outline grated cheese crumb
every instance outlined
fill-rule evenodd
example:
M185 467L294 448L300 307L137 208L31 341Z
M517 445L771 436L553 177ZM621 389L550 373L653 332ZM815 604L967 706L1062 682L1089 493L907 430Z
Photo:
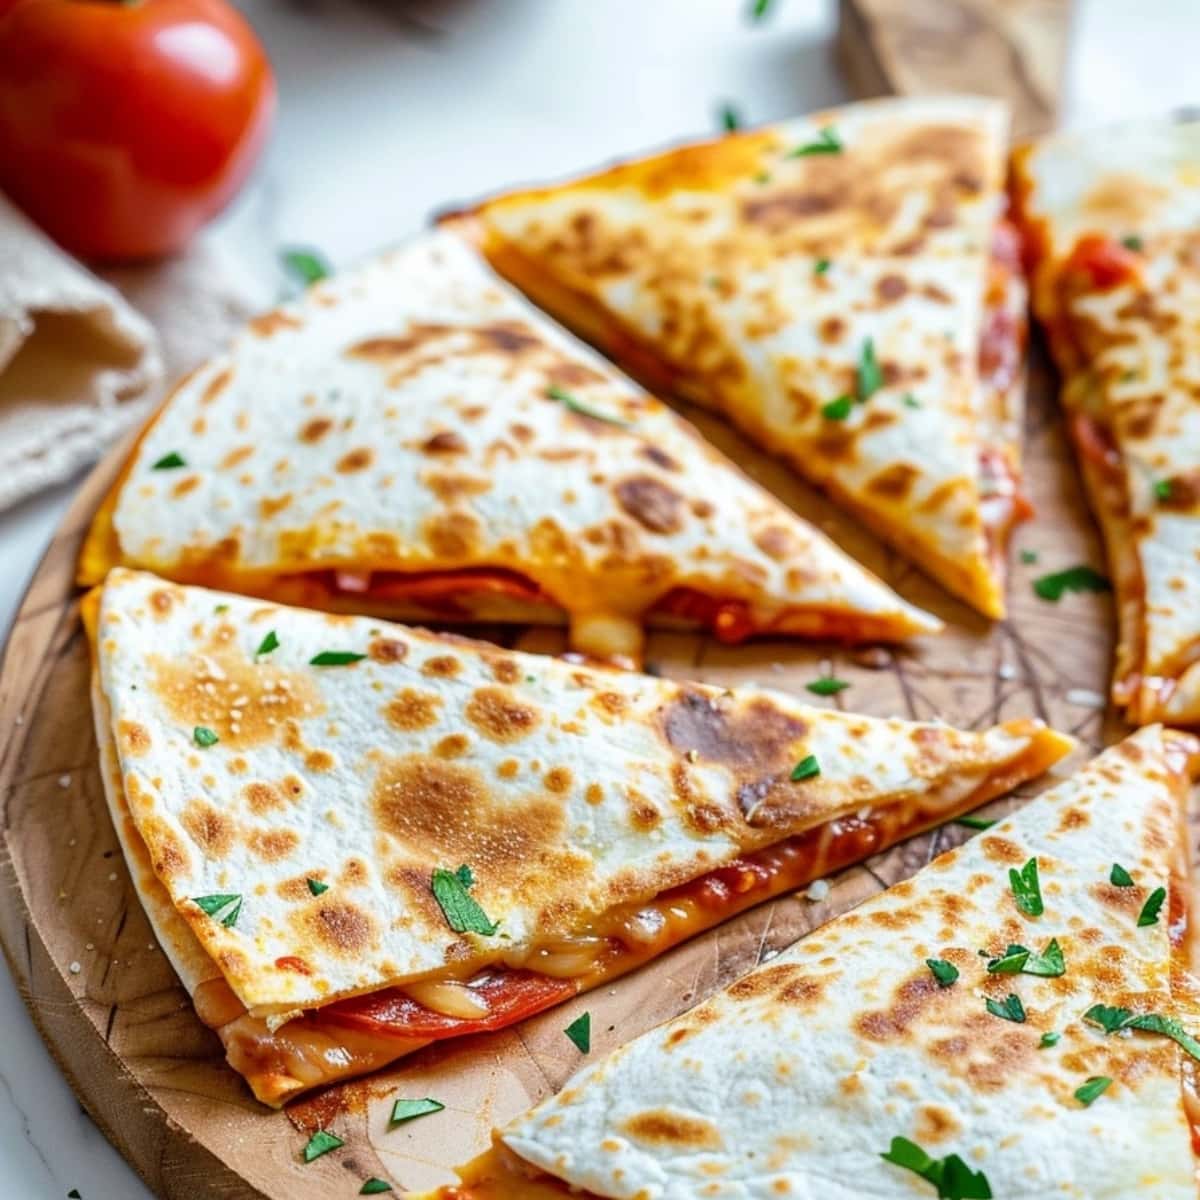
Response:
M827 880L815 880L811 883L805 893L806 897L811 901L816 902L820 902L828 898L831 888Z

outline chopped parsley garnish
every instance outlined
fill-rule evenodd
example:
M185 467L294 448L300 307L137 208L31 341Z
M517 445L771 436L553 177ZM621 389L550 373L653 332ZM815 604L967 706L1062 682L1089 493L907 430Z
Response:
M883 376L876 357L873 339L869 337L864 340L857 369L857 397L860 402L865 402L883 386Z
M850 687L850 682L831 677L821 677L806 684L806 690L816 695L823 696L832 696Z
M284 248L280 253L281 262L288 274L300 283L306 286L325 278L331 273L331 268L321 253L314 248Z
M1075 1097L1083 1106L1088 1106L1104 1092L1113 1082L1111 1078L1103 1076L1092 1076L1073 1093Z
M928 967L939 986L943 988L950 986L958 980L959 976L958 968L953 964L945 960L929 958L925 960Z
M725 103L720 110L720 120L722 128L726 131L736 131L742 124L740 116L736 108L731 104Z
M196 745L205 748L210 747L218 742L219 738L215 731L210 728L202 726L196 726L193 730L193 739Z
M1110 874L1109 881L1113 886L1122 887L1129 887L1134 886L1134 881L1131 875L1124 867L1117 863L1113 863Z
M1135 235L1127 235L1121 238L1121 244L1126 248L1135 252L1140 252L1144 247L1144 243L1142 237Z
M1059 572L1053 573L1040 577L1033 582L1033 590L1038 597L1049 602L1058 602L1066 592L1088 592L1101 593L1111 590L1111 584L1107 578L1088 565L1078 565Z
M1160 886L1149 895L1142 908L1137 921L1138 928L1157 924L1160 911L1167 895L1165 887Z
M328 890L329 886L321 881L312 877L308 877L305 881L310 892L314 897L319 896Z
M1010 867L1009 876L1011 889L1018 909L1027 916L1041 916L1044 910L1038 874L1037 858L1033 857L1019 870Z
M629 423L619 418L607 415L591 408L577 400L571 393L556 385L550 385L546 391L547 397L562 404L571 412L587 417L624 428L629 428Z
M1018 944L1010 944L1004 954L991 959L986 966L989 974L1013 974L1022 973L1045 977L1057 977L1065 974L1065 962L1063 953L1057 939L1052 939L1040 954Z
M377 1177L372 1177L363 1182L359 1192L360 1195L370 1195L386 1193L394 1190L392 1184Z
M842 395L822 406L821 412L823 417L827 419L840 421L848 418L853 410L854 400L850 395Z
M1046 1048L1052 1047L1060 1041L1061 1037L1061 1033L1054 1031L1048 1031L1043 1033L1039 1042L1039 1048Z
M1000 1018L1016 1023L1024 1023L1026 1019L1026 1013L1019 996L1011 992L1002 1003L989 998L986 999L986 1008L989 1013Z
M801 759L793 768L790 774L791 781L798 782L820 775L821 771L820 766L815 756L810 754Z
M753 0L750 9L750 18L755 21L759 21L765 18L768 14L772 4L772 0Z
M981 831L989 829L999 822L996 820L967 815L963 815L956 819L957 823L968 828Z
M229 608L229 604L224 603L214 606L213 613L219 615L228 612Z
M303 1155L305 1163L310 1163L323 1155L339 1148L344 1145L344 1140L323 1129L317 1129L312 1135L304 1148Z
M274 630L270 630L265 636L255 652L256 656L260 656L269 653L278 647L280 643Z
M1173 492L1173 485L1171 479L1160 479L1154 483L1154 494L1157 500L1161 502L1170 502Z
M1105 1033L1111 1034L1123 1028L1133 1016L1132 1011L1125 1008L1095 1004L1083 1015L1083 1020L1101 1027Z
M1101 1027L1107 1035L1126 1029L1134 1029L1164 1035L1175 1041L1191 1057L1200 1060L1200 1042L1187 1033L1181 1024L1173 1018L1154 1013L1135 1015L1128 1009L1121 1007L1112 1007L1096 1004L1084 1014L1084 1020Z
M826 274L832 265L832 261L828 258L821 257L814 262L813 273L819 276Z
M1020 559L1022 563L1029 564L1034 564L1038 562L1039 556L1037 550L1027 549L1023 549L1020 553Z
M771 176L769 172L765 171L761 171L754 176L754 182L760 185L763 185L770 182Z
M1152 1013L1133 1017L1127 1021L1127 1027L1144 1031L1161 1034L1172 1039L1187 1053L1195 1059L1200 1060L1200 1042L1187 1033L1176 1019Z
M310 660L310 665L324 667L349 665L364 659L366 655L359 653L347 651L322 651Z
M407 1122L417 1118L444 1110L445 1106L440 1102L430 1098L419 1099L397 1099L394 1103L389 1119L390 1123L394 1125Z
M450 927L456 932L469 932L491 936L495 934L499 926L498 922L490 921L482 908L470 895L468 889L474 885L474 879L468 867L464 866L455 871L439 868L433 870L431 884L432 891Z
M217 921L227 929L235 926L242 908L242 896L238 894L211 894L205 896L192 898L194 903L207 915Z
M565 1034L581 1053L586 1054L590 1052L590 1012L585 1012L563 1030Z
M788 153L787 157L800 157L816 155L839 153L843 150L843 144L834 126L825 126L820 130L816 141L803 144L795 148Z
M152 465L152 469L157 470L163 470L180 468L187 465L184 459L178 452L171 452L158 460Z
M884 1160L913 1172L926 1180L936 1188L939 1200L992 1200L992 1192L986 1176L980 1171L973 1171L957 1154L950 1154L940 1159L934 1159L918 1145L905 1138L897 1136L892 1139L889 1151L880 1154Z
M913 409L917 409L921 407L920 403L912 392L907 392L902 397L902 404L906 407Z

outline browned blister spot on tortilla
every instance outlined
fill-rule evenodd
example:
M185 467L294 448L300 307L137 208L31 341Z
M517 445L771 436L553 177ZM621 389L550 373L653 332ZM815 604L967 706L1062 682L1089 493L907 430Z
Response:
M374 451L369 447L358 447L348 452L340 458L336 464L336 470L341 473L353 473L361 471L369 467L374 460Z
M557 794L563 794L569 791L572 783L572 774L566 766L557 766L550 769L543 778L543 785L547 791Z
M250 445L243 445L230 450L221 461L219 465L222 469L231 469L251 457L254 452L254 447Z
M330 752L319 747L308 751L305 757L305 768L315 773L324 773L332 770L336 763L336 757Z
M306 939L304 944L313 944L321 950L341 958L355 958L370 949L377 939L375 924L370 915L354 904L343 900L329 900L323 895L319 900L301 911L292 914L291 920Z
M406 643L393 638L376 637L372 639L367 648L368 655L372 661L383 663L398 663L404 660L408 651L408 647Z
M171 490L171 495L175 498L180 498L194 490L200 485L201 481L200 476L192 474L187 476L176 483Z
M205 386L202 391L199 400L200 405L209 405L224 391L233 378L233 367L227 367L214 375Z
M905 980L895 989L891 1004L887 1009L866 1011L854 1019L854 1028L861 1036L872 1042L886 1042L905 1039L909 1035L911 1028L931 1007L948 1005L951 989L943 989L928 971Z
M425 661L421 668L422 674L430 677L453 678L460 674L462 670L462 664L459 659L451 655L440 655L431 657Z
M293 494L289 492L273 497L263 497L259 503L259 515L264 520L268 520L289 507L293 500Z
M633 787L627 787L629 817L631 826L639 832L649 832L662 823L662 814L650 799ZM602 799L602 795L594 801L589 793L588 800L592 803L599 803Z
M921 473L919 469L908 464L898 462L890 465L874 475L866 484L867 490L881 496L901 501L907 497L915 483L919 480Z
M453 560L469 557L481 540L481 524L475 516L468 512L454 510L434 513L423 522L423 532L431 550L440 558Z
M781 561L796 554L799 548L796 537L789 528L779 525L770 525L754 534L755 545L766 555L776 561Z
M477 689L465 707L464 714L467 720L486 737L495 742L508 743L528 736L538 725L540 718L538 711L533 705L519 699L511 692L503 688L489 686Z
M418 691L412 688L404 688L397 692L386 705L383 711L390 724L397 729L405 731L413 731L427 728L436 723L441 705L441 698L433 693Z
M952 1137L960 1131L961 1124L950 1110L939 1104L925 1104L918 1109L916 1128L917 1140L920 1144L937 1143Z
M254 781L246 785L242 791L242 796L251 812L258 816L284 807L285 802L283 797L275 786L263 781Z
M299 843L299 835L293 830L285 828L277 828L266 830L254 830L247 839L247 846L256 855L266 861L273 862L291 855Z
M1012 865L1024 863L1029 856L1017 845L1005 837L990 834L984 836L980 841L980 846L985 856L994 862Z
M624 1121L620 1127L629 1137L644 1144L690 1150L722 1148L723 1142L719 1129L708 1120L665 1109L651 1109L635 1114Z
M314 715L324 709L319 694L310 676L245 657L232 643L232 637L222 631L230 627L222 626L202 653L178 660L166 660L150 654L151 689L171 718L185 729L203 726L216 731L225 749L245 748L276 740L284 720Z
M191 860L186 848L168 824L160 818L151 814L145 814L138 824L139 831L150 853L154 870L159 877L169 885L173 877L190 874Z
M170 589L160 588L151 593L149 597L149 605L152 613L156 618L161 619L169 615L174 605L175 597Z
M137 757L145 753L150 747L152 742L150 733L142 724L125 719L118 722L117 733L119 744L123 753L132 757Z
M456 472L428 470L420 475L420 482L446 504L486 493L493 487L491 481L483 477Z
M642 475L629 477L619 482L614 489L615 496L622 509L646 529L656 533L667 534L677 533L683 526L684 501L682 496L653 476Z
M434 747L434 752L439 758L448 759L462 757L470 747L470 740L467 735L460 733L453 733L439 740Z
M315 417L304 423L299 432L299 439L306 444L315 444L327 435L333 427L334 421L327 417Z
M181 815L181 822L191 838L207 858L218 859L226 857L232 848L236 832L233 821L225 814L204 800L192 798L185 806Z
M259 338L270 338L274 333L287 329L297 329L302 327L302 322L297 317L282 311L272 311L256 317L247 322L247 327L249 331Z
M882 276L876 283L876 295L882 303L889 304L898 300L906 294L908 286L904 278L900 275L892 273Z
M453 455L466 453L468 448L464 439L457 433L453 431L441 431L430 436L422 445L422 450L428 455Z
M398 840L412 857L431 864L469 863L476 876L480 896L497 887L530 888L535 895L547 887L544 871L548 864L579 863L564 846L565 815L561 802L540 794L500 803L479 770L454 762L413 755L384 761L371 787L371 802L379 829ZM428 893L429 879L427 872L420 886Z

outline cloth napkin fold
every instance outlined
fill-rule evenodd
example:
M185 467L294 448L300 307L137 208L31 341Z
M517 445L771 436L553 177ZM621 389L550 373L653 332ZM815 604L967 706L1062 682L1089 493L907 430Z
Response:
M163 393L163 386L219 350L249 317L277 300L278 277L262 267L264 207L252 194L228 222L199 240L185 255L161 263L110 269L102 280L56 246L23 214L0 194L0 510L65 478L99 457L116 438L147 415Z
M59 480L98 455L112 439L148 410L163 374L158 339L152 327L113 288L97 279L54 245L22 213L0 195L0 509Z

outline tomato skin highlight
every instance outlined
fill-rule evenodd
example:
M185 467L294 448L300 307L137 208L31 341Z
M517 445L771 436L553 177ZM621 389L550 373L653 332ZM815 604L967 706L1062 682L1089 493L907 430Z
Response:
M57 242L72 253L94 260L133 262L177 252L236 196L264 146L275 110L277 88L269 62L249 24L224 0L20 0L0 8L0 187Z
M531 971L499 970L472 989L490 1007L489 1015L478 1018L457 1018L428 1009L399 989L393 988L336 1002L319 1010L322 1022L341 1024L384 1036L435 1040L504 1028L564 1001L577 993L579 984L572 980L549 977Z

